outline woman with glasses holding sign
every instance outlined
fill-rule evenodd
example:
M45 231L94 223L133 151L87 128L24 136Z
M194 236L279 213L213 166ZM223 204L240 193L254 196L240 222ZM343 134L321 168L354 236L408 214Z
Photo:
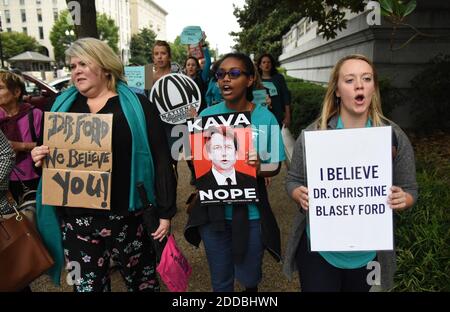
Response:
M392 153L393 185L390 190L387 204L395 211L400 211L411 207L417 199L417 187L415 169L414 152L407 136L396 124L384 117L382 113L378 79L376 71L371 61L362 55L350 55L340 59L333 69L331 74L320 117L314 123L307 127L305 131L388 126L392 126ZM371 269L366 266L372 261L376 261L380 264L381 288L385 290L393 287L393 277L395 270L395 251L327 252L312 252L308 250L309 232L309 226L306 221L306 211L308 211L311 192L308 192L305 169L304 148L304 131L296 142L292 162L286 181L286 188L288 193L301 208L296 216L286 253L286 260L284 266L285 273L290 279L295 270L299 271L302 291L369 291L368 275Z
M170 153L162 125L156 108L144 96L135 94L124 82L123 65L119 58L107 44L95 38L83 38L74 42L66 52L70 62L71 76L74 86L58 96L52 106L51 112L91 113L96 114L112 114L112 160L110 210L97 210L84 208L41 206L39 198L41 191L39 187L37 218L38 227L47 246L55 261L55 266L49 271L54 281L59 284L64 255L71 271L67 280L72 276L75 292L110 291L110 260L113 259L118 265L129 291L159 291L159 285L155 271L156 259L148 229L144 228L142 213L144 208L137 190L137 184L144 183L147 196L159 213L159 227L150 236L155 240L162 240L168 234L171 221L176 212L175 196L173 190L177 187L170 162ZM36 166L41 166L44 159L49 153L49 147L40 145L32 150L32 156Z
M194 204L185 229L185 236L186 240L197 247L202 240L205 248L211 275L212 287L214 291L233 291L235 277L247 291L256 291L262 277L262 262L264 249L268 250L278 262L281 258L279 229L269 203L264 178L276 175L279 171L281 162L285 157L279 126L274 116L266 107L254 104L252 95L255 72L254 66L251 60L247 55L239 53L226 54L221 60L216 75L224 100L221 102L202 111L199 117L240 112L251 112L251 123L254 146L257 152L251 152L246 159L246 163L257 168L257 181L259 200L258 204L223 205L213 204L201 205L198 197Z
M284 126L289 127L291 119L290 104L291 96L286 84L284 77L278 73L276 67L277 63L271 54L264 54L259 57L257 64L258 70L261 76L263 85L268 89L271 100L271 111L276 117L280 127Z

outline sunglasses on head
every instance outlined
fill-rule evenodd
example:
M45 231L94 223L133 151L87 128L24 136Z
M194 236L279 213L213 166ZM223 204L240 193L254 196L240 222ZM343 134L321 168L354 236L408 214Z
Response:
M240 77L242 75L240 74L248 75L250 74L237 68L235 68L228 71L226 71L219 69L215 74L216 79L220 80L224 79L227 74L228 74L229 78L232 79L236 79Z

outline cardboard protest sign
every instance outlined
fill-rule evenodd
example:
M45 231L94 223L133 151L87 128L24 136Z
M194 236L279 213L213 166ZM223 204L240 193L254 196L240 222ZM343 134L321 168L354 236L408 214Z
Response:
M112 114L90 114L45 112L44 117L43 144L49 146L50 152L44 162L42 178L42 197L43 204L57 206L83 208L110 209L110 196L112 161Z
M191 45L192 44L196 44L198 43L203 39L202 30L200 26L188 26L184 28L183 29L183 30L180 37L181 44Z
M188 120L188 130L190 134L191 149L196 178L196 185L199 190L199 196L201 204L233 204L259 202L256 181L256 168L246 164L246 153L253 150L251 125L249 112L217 115Z
M190 110L195 109L198 113L201 103L201 93L196 83L189 77L185 75L173 73L164 76L158 80L156 82L151 90L150 97L150 101L157 106L160 113L160 117L162 121L171 124L181 124L186 122Z
M138 89L143 90L150 90L153 84L153 64L149 64L144 66L125 66L124 70L127 81L129 87Z
M305 131L305 140L306 164L309 199L309 218L311 247L311 251L348 251L393 250L393 230L392 211L387 204L387 200L392 184L392 147L391 143L392 137L391 127L374 127L372 128L348 129L328 131Z

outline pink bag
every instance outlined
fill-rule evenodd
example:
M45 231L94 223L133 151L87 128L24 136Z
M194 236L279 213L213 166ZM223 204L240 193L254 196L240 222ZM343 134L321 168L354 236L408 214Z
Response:
M161 256L161 260L157 268L157 272L159 273L162 280L171 292L185 292L188 286L188 282L192 271L192 269L187 260L181 252L176 244L175 240L172 234L168 238L167 242Z

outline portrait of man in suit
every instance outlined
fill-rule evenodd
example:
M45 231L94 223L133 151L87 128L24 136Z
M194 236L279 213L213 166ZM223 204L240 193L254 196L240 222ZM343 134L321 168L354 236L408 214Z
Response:
M213 127L204 132L205 143L205 147L208 157L211 161L212 169L197 179L197 187L200 189L209 189L216 188L219 186L236 186L236 188L250 187L254 187L256 183L255 177L249 175L238 171L234 168L238 157L238 142L235 133L232 128L220 127Z

